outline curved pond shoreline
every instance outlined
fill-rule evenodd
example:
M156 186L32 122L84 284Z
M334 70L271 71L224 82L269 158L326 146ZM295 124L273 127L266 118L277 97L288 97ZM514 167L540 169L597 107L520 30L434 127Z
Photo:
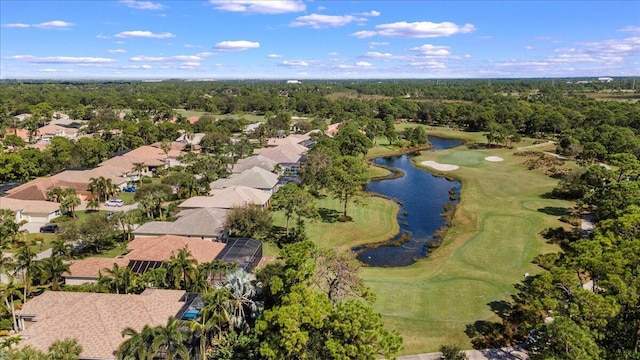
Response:
M404 176L400 177L394 176L372 181L365 186L365 190L396 201L400 207L397 219L400 227L400 233L389 241L357 247L352 249L358 253L357 258L370 266L387 267L406 266L427 255L430 243L434 241L433 234L441 227L445 225L443 215L445 204L452 202L451 193L458 199L460 183L430 173L415 166L411 160L414 154L405 154L393 156L376 158L371 162L375 165L381 165L397 174L399 170ZM449 148L461 145L463 141L430 137L434 150Z

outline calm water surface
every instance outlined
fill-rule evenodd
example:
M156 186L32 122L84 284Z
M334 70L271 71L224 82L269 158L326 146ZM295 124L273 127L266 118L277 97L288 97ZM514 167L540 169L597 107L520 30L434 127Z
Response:
M427 255L428 249L427 243L433 240L433 235L436 230L445 224L442 216L444 205L449 201L449 190L453 188L458 196L461 183L432 175L428 172L414 167L410 159L413 154L374 159L375 163L399 169L406 173L403 177L395 179L373 181L365 186L366 191L375 192L396 199L401 203L398 219L401 232L409 232L412 239L398 246L391 245L381 246L375 249L371 249L360 247L353 249L359 252L358 259L371 266L406 266ZM429 137L435 151L461 145L462 141Z

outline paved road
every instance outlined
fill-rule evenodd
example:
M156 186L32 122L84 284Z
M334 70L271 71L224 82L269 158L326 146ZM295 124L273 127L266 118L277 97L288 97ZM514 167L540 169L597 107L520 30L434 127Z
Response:
M508 348L477 350L466 350L465 353L468 360L522 360L529 359L528 355L525 351L518 347L506 347ZM422 354L402 356L398 357L398 360L438 360L442 359L442 354L439 352L435 353Z

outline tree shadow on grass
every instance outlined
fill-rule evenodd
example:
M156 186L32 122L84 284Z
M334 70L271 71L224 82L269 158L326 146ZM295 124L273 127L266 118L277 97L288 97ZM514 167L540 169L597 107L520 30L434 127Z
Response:
M539 208L537 211L550 215L557 216L570 215L571 213L569 209L562 207L558 207L546 206L548 207Z
M338 221L341 214L340 212L334 209L323 208L319 208L318 211L319 215L322 220L322 222L333 223L337 222Z
M512 309L512 304L506 301L502 300L500 301L493 301L488 304L492 312L493 312L497 315L502 319L507 319Z

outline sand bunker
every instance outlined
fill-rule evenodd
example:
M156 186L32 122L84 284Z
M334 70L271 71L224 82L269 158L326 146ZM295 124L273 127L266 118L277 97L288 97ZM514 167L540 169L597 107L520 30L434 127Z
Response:
M441 164L434 161L423 161L421 164L432 168L436 170L443 171L450 171L454 170L459 169L459 166L455 165L447 164Z
M489 156L484 158L486 161L495 162L500 162L504 160L503 158L495 156Z

